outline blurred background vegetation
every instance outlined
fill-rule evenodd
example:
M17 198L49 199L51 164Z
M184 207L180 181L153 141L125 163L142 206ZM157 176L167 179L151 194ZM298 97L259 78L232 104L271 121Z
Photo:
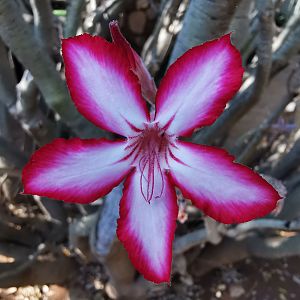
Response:
M298 299L300 292L300 258L300 107L299 103L300 81L300 0L38 0L0 0L0 278L0 299L236 299ZM58 137L114 137L95 127L81 116L74 107L64 81L64 67L60 51L60 39L85 32L110 39L108 24L113 19L119 20L122 32L142 58L158 85L168 66L189 48L230 32L235 46L241 51L245 73L242 87L219 119L211 126L197 131L191 138L193 142L221 146L237 157L237 161L255 169L279 191L283 198L276 210L269 217L238 225L224 226L203 215L178 193L178 201L180 209L174 246L172 285L158 286L145 281L134 269L128 259L127 254L115 237L116 222L122 187L117 187L106 197L86 206L65 203L35 196L21 195L21 170L36 149Z

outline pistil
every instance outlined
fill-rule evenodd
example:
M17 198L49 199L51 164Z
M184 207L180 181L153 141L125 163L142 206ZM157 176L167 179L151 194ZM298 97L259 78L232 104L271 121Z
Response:
M132 164L140 174L140 181L141 193L146 201L150 203L151 200L160 198L163 192L165 184L163 171L167 168L168 162L168 157L171 150L170 148L175 146L173 136L168 135L162 128L160 128L158 123L151 122L153 123L146 123L144 129L138 134L128 138L128 144L125 149L128 153L127 157L132 160Z

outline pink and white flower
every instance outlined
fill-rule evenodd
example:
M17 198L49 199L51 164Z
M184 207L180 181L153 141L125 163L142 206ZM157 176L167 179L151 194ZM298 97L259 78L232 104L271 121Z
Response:
M182 191L183 195L206 214L220 222L227 223L245 222L265 215L274 209L280 197L271 185L247 167L233 162L234 158L223 150L208 146L198 145L179 140L178 137L189 135L197 128L212 124L224 109L226 104L238 90L242 81L243 70L239 52L232 44L228 35L192 48L177 60L167 71L157 91L152 79L139 57L121 34L116 22L112 22L110 26L113 39L111 43L99 37L93 37L86 34L62 40L62 48L67 83L73 100L79 112L96 125L124 137L116 141L101 139L82 140L78 138L68 140L58 139L36 151L23 171L24 192L76 203L89 203L106 194L125 179L123 196L121 200L117 234L127 251L134 266L147 279L157 283L170 281L173 240L178 212L175 189L175 185ZM145 99L156 102L156 112L150 116Z

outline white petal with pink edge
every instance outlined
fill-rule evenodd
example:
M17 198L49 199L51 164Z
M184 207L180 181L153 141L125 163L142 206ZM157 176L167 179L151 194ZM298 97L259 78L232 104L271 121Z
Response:
M138 78L141 86L142 93L145 99L151 102L155 102L156 88L154 81L149 72L145 66L142 60L122 34L119 28L117 21L112 21L109 25L112 38L114 43L124 51L127 55L131 68L131 69Z
M106 194L115 186L119 184L122 180L130 171L130 165L128 161L124 159L125 153L124 149L125 145L124 141L113 142L102 139L81 140L76 138L70 140L58 139L36 151L29 162L23 170L22 178L24 187L24 193L44 196L69 202L84 203L89 203Z
M196 128L203 126L212 124L223 111L227 103L238 90L241 84L242 80L243 71L240 54L236 48L230 43L230 35L225 35L219 39L207 42L188 51L173 63L167 71L159 87L156 99L156 119L162 127L168 126L168 132L178 135L188 135Z
M119 134L125 136L131 135L133 128L141 128L144 122L148 120L148 114L145 102L142 98L141 93L141 89L137 78L130 69L130 65L126 55L117 47L113 44L106 41L100 37L93 37L87 34L83 34L72 38L62 40L62 52L65 64L65 68L66 80L73 100L79 112L96 125L102 128Z
M175 189L170 185L168 178L164 175L164 188L159 198L154 199L148 203L144 198L141 192L140 180L141 176L140 172L134 171L126 180L122 199L120 205L120 215L117 232L118 237L125 247L134 266L146 279L156 283L169 282L170 278L172 257L172 243L176 226L176 220L178 212Z
M170 176L174 184L180 188L186 198L192 200L193 204L203 211L209 216L223 223L237 223L249 221L255 218L264 216L272 211L280 197L274 188L255 172L245 166L233 162L233 157L223 150L208 146L197 145L185 142L178 141L178 149L172 149L173 159L169 159L170 172Z

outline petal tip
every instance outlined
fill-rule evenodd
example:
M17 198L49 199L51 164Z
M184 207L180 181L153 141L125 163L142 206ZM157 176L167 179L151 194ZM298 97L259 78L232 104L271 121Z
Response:
M129 258L133 265L144 278L157 284L164 283L170 283L172 259L172 243L176 226L176 220L178 213L176 198L176 194L169 181L165 188L166 203L155 201L150 203L157 203L150 207L144 200L140 194L140 189L135 187L140 177L138 173L133 172L126 180L124 184L123 196L120 203L120 217L117 222L117 236L120 241L127 252ZM162 222L152 221L156 218L152 216L164 216L166 213L167 221ZM138 215L134 213L135 211L139 213Z
M174 185L178 186L185 197L192 200L193 204L206 214L219 222L227 224L231 224L247 222L257 218L261 218L272 212L276 207L278 201L282 198L272 185L265 180L257 173L245 166L234 162L234 157L225 150L208 146L198 145L181 141L177 143L180 147L181 157L177 151L176 155L188 165L193 165L193 168L189 169L177 163L171 163L172 172L170 174ZM209 169L214 175L213 180L208 176L200 171L204 169ZM201 186L199 182L201 176ZM198 180L193 180L193 178L198 178Z
M92 202L108 193L126 177L130 167L124 162L119 162L123 156L122 151L118 151L122 141L111 142L105 139L94 139L82 140L78 138L74 138L69 140L59 138L54 140L50 143L42 147L34 153L22 171L22 180L24 188L24 194L32 194L51 198L68 202L73 202L85 204ZM101 151L106 158L108 153L110 153L112 160L111 170L116 175L108 178L105 173L99 172L94 169L95 159L90 158L95 155L98 156ZM90 175L85 178L82 174L82 171ZM80 165L77 161L85 161L85 165ZM99 171L103 165L99 162ZM91 159L89 164L87 158ZM116 169L113 169L112 165L114 165Z
M119 28L119 25L117 20L113 20L109 22L109 27L110 29L115 28Z

